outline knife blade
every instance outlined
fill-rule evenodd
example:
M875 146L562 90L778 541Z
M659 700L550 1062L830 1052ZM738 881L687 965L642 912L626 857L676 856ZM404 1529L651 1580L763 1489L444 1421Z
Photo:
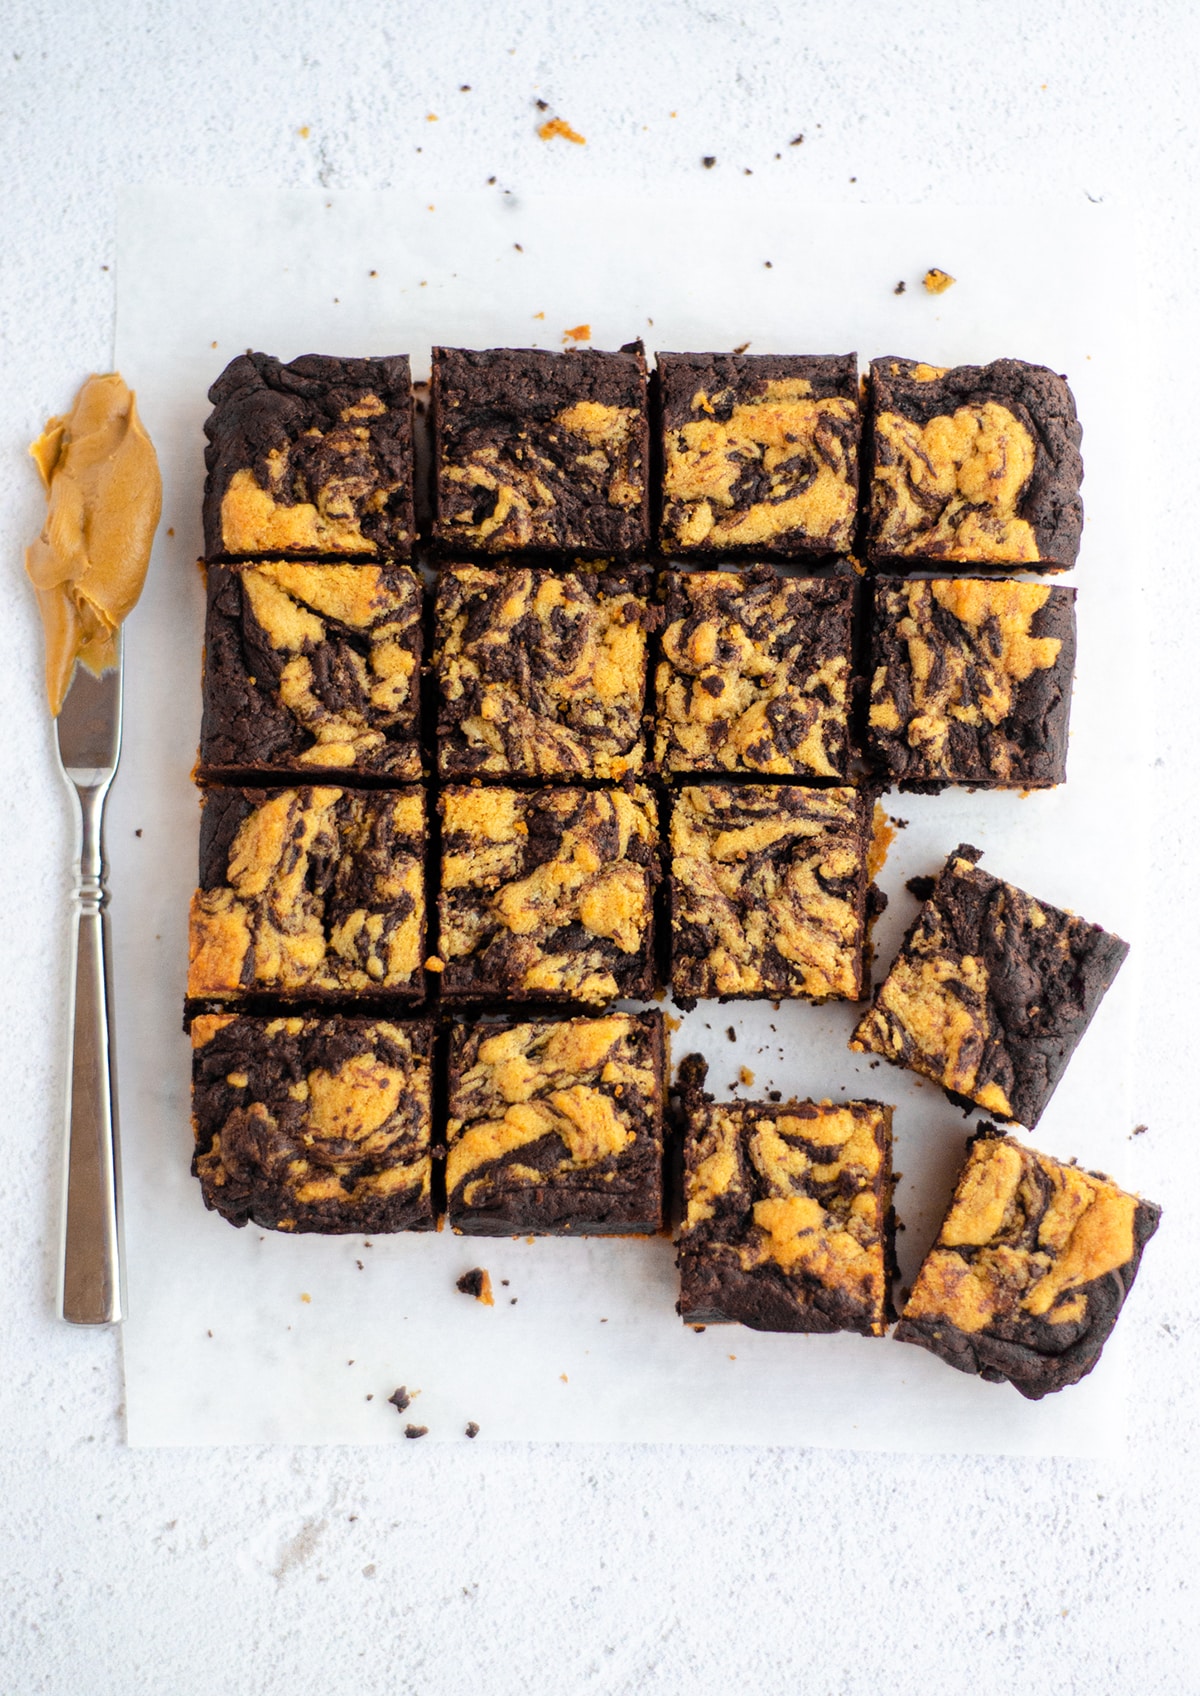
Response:
M115 664L97 676L78 661L63 705L55 723L58 755L64 778L75 797L78 852L74 869L69 1005L71 1038L68 1066L61 1269L59 1307L62 1318L75 1324L107 1324L123 1318L123 1299L119 1220L119 1142L112 1017L108 899L103 842L103 809L118 762L121 742L123 646L118 631Z

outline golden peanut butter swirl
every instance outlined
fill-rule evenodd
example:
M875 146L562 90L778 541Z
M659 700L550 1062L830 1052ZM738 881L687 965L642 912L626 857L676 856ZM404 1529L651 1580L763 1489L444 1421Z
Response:
M115 635L141 594L161 509L161 480L155 450L137 414L135 396L118 373L89 376L68 414L52 417L30 448L47 494L47 511L42 533L26 551L26 569L36 591L46 633L46 686L51 711L56 717L64 701L77 658L98 675L116 662Z

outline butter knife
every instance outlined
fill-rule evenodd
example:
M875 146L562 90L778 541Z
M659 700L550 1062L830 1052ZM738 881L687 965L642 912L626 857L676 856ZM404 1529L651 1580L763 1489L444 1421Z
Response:
M68 1065L65 1168L60 1293L60 1316L73 1324L95 1325L120 1321L123 1305L119 1220L119 1149L111 1000L109 919L102 826L104 803L119 760L122 710L122 638L116 636L116 664L97 676L78 662L56 725L58 755L64 777L76 797L79 853L74 866L70 996L71 1046Z

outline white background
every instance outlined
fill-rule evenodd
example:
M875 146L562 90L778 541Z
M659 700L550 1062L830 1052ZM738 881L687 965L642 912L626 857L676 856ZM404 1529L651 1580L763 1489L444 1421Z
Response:
M984 1693L1042 1681L1066 1690L1194 1692L1200 1683L1184 1634L1197 1612L1196 1358L1193 917L1196 907L1194 432L1197 28L1190 5L1045 4L613 5L522 7L275 4L249 19L241 5L5 4L0 9L0 518L13 610L2 631L4 950L1 1199L5 1268L0 1417L0 1654L5 1692L521 1691L536 1680L558 1691L923 1691L966 1679ZM497 182L497 191L735 193L745 168L795 204L939 202L965 220L1000 198L1031 268L1055 266L1053 246L1029 244L1020 205L1032 196L1119 201L1143 217L1149 360L1129 396L1130 431L1152 450L1129 563L1145 595L1154 695L1148 987L1138 1038L1144 1135L1128 1142L1120 1176L1170 1207L1128 1315L1134 1378L1127 1452L1107 1463L869 1456L787 1450L484 1446L133 1452L124 1447L116 1339L67 1331L52 1320L68 810L54 780L39 698L34 611L19 577L21 545L38 526L39 498L23 445L87 372L111 360L116 189L131 181L397 187L424 194ZM588 136L586 148L536 139L539 97ZM698 282L721 226L698 219L693 235Z

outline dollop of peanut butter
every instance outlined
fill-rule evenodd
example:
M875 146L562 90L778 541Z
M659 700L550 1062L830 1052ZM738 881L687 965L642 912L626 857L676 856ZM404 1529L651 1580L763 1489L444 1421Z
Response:
M52 418L30 448L47 494L47 514L41 534L26 552L26 568L36 591L46 633L46 686L52 715L59 715L77 658L98 675L116 662L115 634L141 594L161 509L161 480L155 450L138 417L134 395L118 373L90 376L81 388L70 413Z

